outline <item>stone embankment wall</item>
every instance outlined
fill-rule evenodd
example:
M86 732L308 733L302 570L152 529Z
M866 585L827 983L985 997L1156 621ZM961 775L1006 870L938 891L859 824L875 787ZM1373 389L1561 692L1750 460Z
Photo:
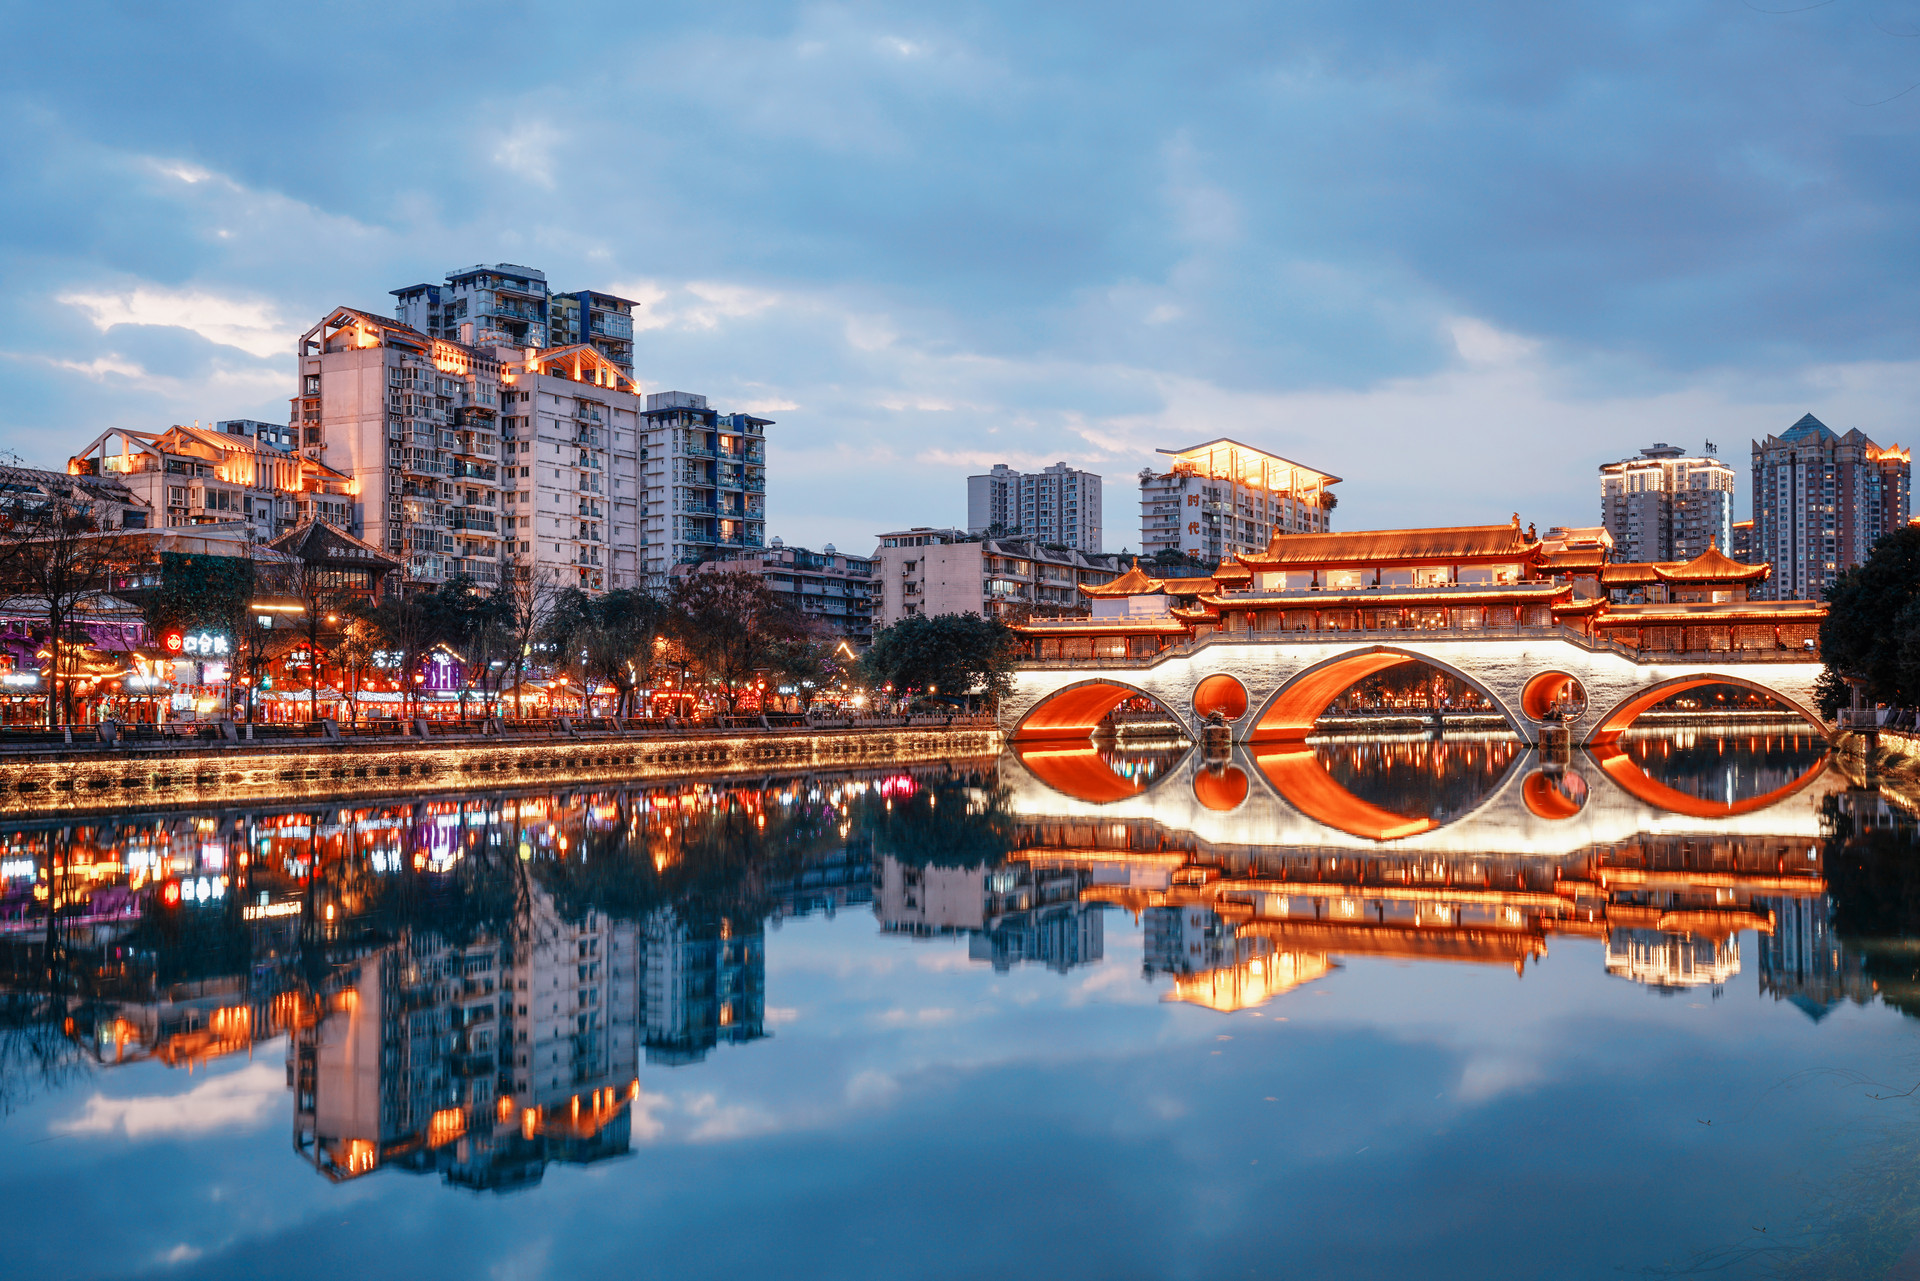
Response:
M1003 741L995 728L909 728L648 738L551 739L527 743L480 740L469 742L303 743L285 746L29 753L0 758L0 819L261 804L268 805L517 788L532 785L576 786L746 776L778 770L857 768L996 755Z

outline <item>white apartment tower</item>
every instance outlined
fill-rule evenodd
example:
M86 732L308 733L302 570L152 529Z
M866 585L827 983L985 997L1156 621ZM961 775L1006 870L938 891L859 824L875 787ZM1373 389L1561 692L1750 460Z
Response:
M299 431L303 455L349 477L354 501L351 533L401 559L409 582L434 584L463 573L488 586L500 582L502 561L499 415L504 373L499 357L491 351L427 335L384 317L340 306L302 336L297 346L299 384L289 420Z
M696 564L741 549L758 549L765 545L765 429L773 421L741 413L719 414L702 395L672 391L647 395L643 424L645 453L644 504L645 573L648 583L660 584L676 565Z
M1615 559L1627 562L1689 561L1714 546L1724 553L1730 549L1735 470L1712 455L1690 456L1681 448L1658 442L1634 458L1600 466L1603 523L1615 542Z
M641 585L644 576L642 400L639 385L594 346L581 345L525 352L506 364L502 430L505 464L502 507L508 557L517 568L545 581L592 592Z
M1102 479L1098 474L1072 469L1063 461L1036 473L1021 473L999 463L989 473L968 477L968 529L971 534L1022 538L1096 554L1102 550Z
M640 399L638 385L594 346L485 348L433 336L388 319L342 306L303 335L299 345L300 385L292 411L304 454L351 477L356 498L352 533L404 560L408 582L429 585L463 574L492 587L512 568L588 592L635 584L640 570Z

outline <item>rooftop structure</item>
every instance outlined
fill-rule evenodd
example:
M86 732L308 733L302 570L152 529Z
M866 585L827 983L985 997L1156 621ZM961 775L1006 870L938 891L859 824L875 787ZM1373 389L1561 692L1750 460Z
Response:
M101 434L68 461L71 475L110 478L125 486L154 528L242 522L252 528L254 541L267 542L304 519L326 519L344 527L353 519L355 484L350 476L295 451L292 428L237 419L207 428L177 425L157 433L115 428Z

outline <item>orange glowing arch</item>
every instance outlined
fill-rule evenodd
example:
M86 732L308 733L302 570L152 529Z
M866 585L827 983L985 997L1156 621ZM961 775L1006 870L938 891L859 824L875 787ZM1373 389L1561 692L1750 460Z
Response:
M1217 672L1203 679L1196 689L1193 700L1195 713L1203 720L1218 711L1226 721L1234 721L1244 715L1250 702L1244 685L1232 676Z
M1347 834L1378 841L1396 840L1434 829L1440 824L1430 817L1403 815L1369 803L1345 789L1320 762L1313 748L1303 742L1292 742L1255 751L1254 764L1292 806L1309 818Z
M1644 712L1656 704L1676 694L1709 685L1723 684L1740 687L1772 698L1805 718L1813 728L1824 736L1829 731L1815 712L1776 690L1747 678L1718 672L1677 678L1653 685L1626 698L1601 719L1589 735L1588 743L1592 745L1610 744Z
M1730 804L1710 801L1678 790L1656 780L1647 774L1623 751L1608 744L1590 752L1594 761L1614 782L1636 798L1653 807L1687 817L1707 819L1731 817L1764 809L1786 799L1815 779L1826 769L1829 758L1826 754L1802 776L1770 792Z
M1578 791L1555 780L1543 771L1534 771L1522 781L1522 799L1528 810L1538 817L1552 821L1561 821L1577 816L1585 804L1584 783Z
M1488 700L1512 724L1514 718L1502 702L1471 676L1423 654L1376 647L1335 657L1300 673L1273 695L1255 725L1250 740L1293 742L1304 740L1312 731L1317 720L1340 694L1357 682L1378 673L1409 662L1422 662L1464 682Z
M1044 742L1015 744L1013 749L1017 759L1043 783L1054 790L1075 799L1096 804L1107 804L1141 794L1153 780L1127 777L1114 771L1091 743Z
M1244 771L1234 766L1228 766L1218 772L1210 768L1198 771L1193 778L1193 788L1196 798L1203 807L1216 812L1226 812L1235 809L1245 801L1249 790L1249 780Z
M1152 696L1140 689L1106 680L1095 679L1067 686L1049 695L1032 708L1014 729L1011 737L1016 741L1087 739L1105 716L1127 699Z
M1539 674L1529 680L1522 693L1522 709L1528 717L1536 721L1545 721L1553 718L1553 708L1565 697L1584 710L1586 696L1584 688L1578 680L1568 673L1550 670Z

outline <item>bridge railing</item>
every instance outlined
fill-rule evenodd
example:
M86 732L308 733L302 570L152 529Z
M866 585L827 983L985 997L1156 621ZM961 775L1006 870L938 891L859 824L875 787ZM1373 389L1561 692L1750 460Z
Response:
M1292 631L1268 630L1217 632L1189 641L1180 642L1146 656L1043 659L1022 659L1018 667L1042 670L1142 669L1218 646L1281 644L1406 644L1420 641L1544 639L1564 640L1592 653L1612 652L1637 663L1747 664L1819 661L1818 649L1772 649L1649 650L1586 634L1573 627L1555 624L1434 628L1381 628L1334 631Z

